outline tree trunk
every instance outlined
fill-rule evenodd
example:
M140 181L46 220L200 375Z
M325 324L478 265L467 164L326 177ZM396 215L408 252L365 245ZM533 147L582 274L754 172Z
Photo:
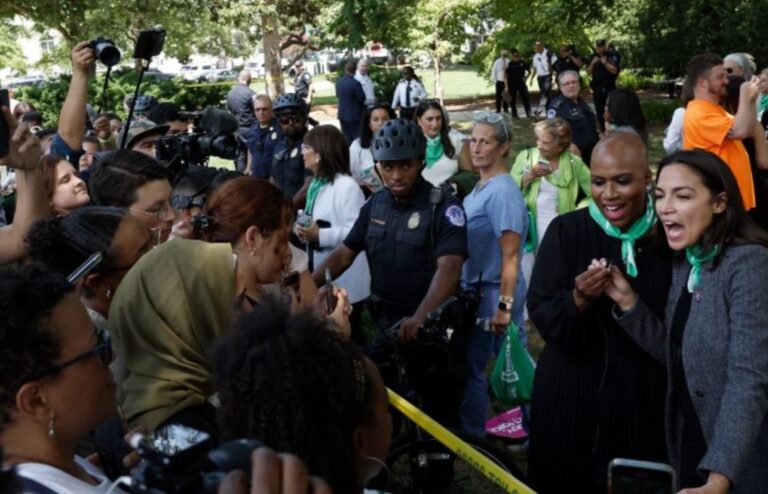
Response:
M264 15L262 19L264 62L266 78L266 93L273 99L285 92L283 74L281 61L280 38L278 32L278 21L276 17Z
M434 78L435 94L435 98L439 99L442 104L443 96L443 89L441 77L441 58L439 54L435 53L433 58L434 68Z

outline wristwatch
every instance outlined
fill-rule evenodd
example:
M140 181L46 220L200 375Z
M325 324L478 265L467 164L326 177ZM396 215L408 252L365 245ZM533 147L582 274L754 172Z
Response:
M499 298L498 309L507 312L511 312L514 299L512 296L505 296L501 295Z

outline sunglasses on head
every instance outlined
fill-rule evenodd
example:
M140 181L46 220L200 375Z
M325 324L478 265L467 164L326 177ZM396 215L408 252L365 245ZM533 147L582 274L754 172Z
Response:
M205 200L205 195L188 196L178 193L174 193L171 198L171 204L175 210L185 210L190 209L194 207L203 207Z
M725 69L726 73L730 74L733 73L734 69L730 67L729 67Z

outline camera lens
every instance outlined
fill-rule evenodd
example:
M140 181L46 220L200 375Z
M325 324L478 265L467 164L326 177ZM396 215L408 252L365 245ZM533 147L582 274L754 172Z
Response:
M94 50L97 58L105 65L109 67L116 65L121 60L121 54L118 48L113 43L103 41L97 43Z

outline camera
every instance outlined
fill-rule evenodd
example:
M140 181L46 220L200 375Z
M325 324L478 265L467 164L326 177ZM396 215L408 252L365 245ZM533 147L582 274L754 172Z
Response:
M165 494L184 493L191 494L216 492L220 483L229 471L238 469L247 472L251 471L251 453L262 445L259 441L247 439L234 440L213 449L213 440L208 433L178 424L170 424L138 439L136 446L142 460L137 468L132 472L131 492L143 494Z
M191 165L205 166L210 156L215 156L226 159L234 159L237 153L238 145L234 132L238 129L238 124L234 117L226 111L209 107L202 112L178 112L179 119L193 122L193 129L191 133L162 136L156 140L156 158L160 161L166 163L169 170L174 176L179 176Z
M97 37L89 42L88 46L94 50L96 58L107 67L111 67L119 63L121 56L120 50L117 48L112 40L102 37Z
M140 31L134 49L133 58L138 59L149 60L153 57L159 55L163 48L166 36L166 31L162 29L149 29Z

